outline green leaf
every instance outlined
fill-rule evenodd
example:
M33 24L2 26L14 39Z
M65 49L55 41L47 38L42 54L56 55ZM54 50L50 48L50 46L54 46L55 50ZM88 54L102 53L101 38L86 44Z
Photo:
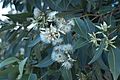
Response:
M28 12L32 13L33 5L34 7L34 1L36 0L26 0L26 7Z
M18 59L14 57L11 57L6 59L0 63L0 68L4 67L5 66L13 63L19 61Z
M83 19L85 20L84 21L87 28L86 27L87 31L88 32L90 33L95 32L95 28L96 28L95 24L87 17Z
M34 66L39 67L41 68L51 66L49 65L53 64L54 61L51 59L51 55L49 55L41 61L36 65Z
M16 80L17 77L19 72L18 67L18 65L12 66L14 67L10 66L13 68L10 68L10 70L8 74L8 80Z
M10 0L4 0L2 7L3 8L7 7L10 2Z
M120 55L120 49L118 48L112 49L112 47L108 55L108 61L111 73L112 73L114 80L118 80L117 79L120 74L120 57L119 59Z
M80 38L75 42L74 49L82 48L80 47L82 47L88 44L90 42L82 38Z
M20 80L28 80L29 76L29 74L26 74L22 75L22 76Z
M21 79L23 74L24 67L28 58L26 57L25 59L20 62L19 63L19 70L20 74L18 75L18 79Z
M0 28L0 32L11 29L15 27L17 25L13 24L9 25L10 24L5 24Z
M63 78L65 80L73 80L72 77L71 70L69 70L65 68L61 68L60 70Z
M9 67L3 70L0 70L0 80L7 80L7 79L11 80L15 80L16 76L17 78L18 70L18 66L9 66Z
M26 22L28 17L32 17L32 14L30 13L21 13L19 14L6 14L2 16L6 16L9 17L12 21L16 23L16 22L23 23L25 20Z
M37 75L36 74L32 74L32 72L29 76L28 80L37 80Z
M36 35L36 38L30 42L30 45L29 43L28 47L33 47L34 46L41 41L41 38L39 34L37 37Z
M105 14L112 11L114 9L111 5L109 6L104 6L100 7L99 12L99 13L104 14Z
M74 31L76 32L82 37L86 39L87 39L87 29L85 24L83 20L78 17L79 18L75 18L74 21L75 22Z
M43 0L45 4L46 4L51 8L49 9L60 11L65 11L76 10L76 8L79 8L80 9L82 4L79 4L83 1L79 0L76 1L72 0Z
M90 64L96 61L101 55L104 49L105 45L104 44L105 40L103 39L100 45L96 51L94 56L90 62L87 64Z

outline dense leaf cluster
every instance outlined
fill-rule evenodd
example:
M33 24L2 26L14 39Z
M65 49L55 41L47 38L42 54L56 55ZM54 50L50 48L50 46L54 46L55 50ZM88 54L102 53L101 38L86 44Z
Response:
M119 80L120 70L120 35L120 0L1 0L3 3L3 8L7 7L10 3L10 5L15 5L15 8L18 13L14 14L9 14L3 15L8 17L9 19L6 21L0 21L0 26L1 24L0 31L0 80L7 80L5 79L12 80L66 80ZM42 43L40 35L40 31L37 27L37 29L33 28L28 29L28 27L32 22L31 18L35 19L34 18L33 10L37 7L42 13L46 14L44 16L51 11L58 11L57 17L63 18L66 20L73 19L75 25L72 28L71 32L70 32L63 36L64 38L64 43L68 43L72 44L73 48L73 54L71 54L71 57L76 60L73 64L72 68L70 69L69 70L61 66L62 65L56 62L51 59L51 54L54 46L51 44ZM103 40L97 42L99 46L97 46L93 43L92 43L90 34L96 33L98 32L102 32L99 36L99 34L94 36ZM113 45L116 47L113 47L109 45L107 46L107 50L105 50L106 44L106 39L104 39L104 35L106 35L108 40L114 38L112 37L117 36L114 40ZM101 23L102 25L105 21L107 25L110 26L107 31L103 32L98 29L96 25L101 27ZM42 23L42 20L37 21ZM46 24L49 25L50 23Z

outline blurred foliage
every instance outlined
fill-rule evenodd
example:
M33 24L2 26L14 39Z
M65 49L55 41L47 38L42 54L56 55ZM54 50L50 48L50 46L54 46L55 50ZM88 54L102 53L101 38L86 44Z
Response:
M120 0L2 0L3 2L3 8L7 7L10 3L10 5L15 5L15 7L16 11L21 13L11 14L9 14L3 15L8 17L10 19L7 21L0 21L0 25L3 27L0 27L0 39L2 40L0 43L0 80L118 80L120 79L119 74L120 76L120 62L119 64L120 58L120 4ZM52 11L56 11L60 12L56 15L62 17L66 19L70 19L73 18L75 25L71 31L71 35L67 33L66 39L67 37L67 42L72 44L74 48L72 56L76 61L74 62L73 67L69 70L66 69L60 66L60 64L55 62L51 60L51 53L53 48L50 44L46 44L42 43L42 42L39 35L39 29L35 29L31 28L29 31L27 27L33 22L27 18L31 18L35 16L33 16L33 11L35 7L39 8L41 12L46 12L48 9ZM100 45L96 51L96 46L90 43L90 36L87 34L90 33L97 32L98 30L95 26L100 24L104 22L104 21L109 25L111 25L107 32L107 35L108 33L110 40L113 36L117 35L117 37L114 44L117 48L109 47L109 51L105 51L104 48L104 39L100 44L99 42ZM19 25L19 29L15 27ZM44 3L43 7L41 4L43 4Z

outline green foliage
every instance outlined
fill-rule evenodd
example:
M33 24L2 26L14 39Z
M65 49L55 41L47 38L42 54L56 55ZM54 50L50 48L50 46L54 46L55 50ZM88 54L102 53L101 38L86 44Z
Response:
M120 49L118 48L114 49L111 49L110 53L108 55L108 61L110 69L110 70L113 75L114 80L117 80L120 73L120 71L119 67L120 67L119 61L119 57L120 53L119 55Z
M25 64L27 60L27 58L26 58L20 62L19 63L19 70L20 74L18 75L18 79L21 79L23 72Z
M0 68L4 67L5 66L13 63L17 61L18 61L18 59L14 57L11 57L6 59L0 63Z
M73 80L72 77L71 71L64 68L63 68L60 70L64 80Z
M105 40L103 39L100 45L96 51L94 56L90 62L87 64L90 64L94 62L100 57L103 52L105 45Z
M119 61L120 53L120 0L3 0L3 9L9 5L15 5L15 8L18 13L14 14L5 14L2 16L7 16L9 19L6 21L0 21L0 76L0 80L57 80L119 80L120 70L120 65ZM55 46L51 41L50 43L44 42L40 34L45 28L49 26L49 28L54 25L60 25L55 22L50 22L47 18L49 13L53 11L58 11L56 16L65 20L65 24L69 23L69 20L73 20L74 24L70 32L66 33L63 31L59 30L59 34L63 34L59 38L63 37L63 42ZM52 54L57 46L64 44L68 44L69 42L72 46L74 48L70 50L61 56L66 56L70 60L65 61L61 64L60 60L55 60L52 58ZM38 12L40 17L35 17L34 10L36 7L40 10ZM60 52L64 52L64 47L56 50L57 54ZM63 64L63 63L67 62L67 64ZM67 65L69 67L63 67ZM53 31L55 31L53 28L52 27Z

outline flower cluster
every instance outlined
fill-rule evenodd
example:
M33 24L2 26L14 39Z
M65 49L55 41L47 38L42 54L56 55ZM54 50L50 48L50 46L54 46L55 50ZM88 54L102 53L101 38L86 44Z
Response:
M72 53L73 49L73 48L70 44L66 44L66 46L64 43L63 45L59 45L54 47L53 51L51 56L52 60L59 62L57 63L62 63L62 67L63 66L67 69L73 68L72 67L73 63L75 60L71 58L70 54Z
M45 39L49 41L46 41L50 43L51 41L53 45L56 45L53 50L52 54L51 55L52 60L58 62L58 63L62 63L62 66L66 68L67 69L68 69L72 68L72 64L73 66L72 62L75 61L75 60L71 58L70 53L72 53L73 49L73 47L69 44L60 44L64 41L63 40L60 35L62 34L64 35L69 32L71 31L72 26L74 26L74 22L71 20L67 22L66 22L64 18L58 18L54 15L58 12L52 12L48 14L48 18L47 21L55 23L53 27L52 23L49 28L51 30L47 32L49 33L47 34L49 35L43 36L47 38ZM45 34L43 33L45 32L41 33L41 35ZM45 41L44 39L43 41Z
M65 34L64 35L69 32L70 32L72 27L74 24L72 20L68 21L64 21L66 20L63 18L61 18L54 16L58 13L55 11L53 12L51 12L48 14L47 21L49 23L49 27L45 27L41 28L40 29L41 34L40 32L41 40L46 43L52 43L54 45L58 44L56 43L61 43L62 42L61 35L61 34Z
M73 48L71 44L63 44L63 39L62 35L63 36L70 32L72 27L73 25L74 27L74 23L73 20L66 20L63 18L58 17L55 15L59 12L55 11L44 14L37 8L35 8L34 11L34 18L35 18L32 23L32 27L36 27L36 26L40 28L38 28L40 31L40 35L41 41L47 44L52 44L54 47L52 52L51 57L52 60L62 64L62 66L66 68L67 69L68 69L72 68L73 62L74 61L76 60L72 59L70 55L71 55L72 52L73 54Z
M99 25L101 26L96 25L96 27L101 31L95 32L97 33L93 32L92 34L88 33L90 37L90 42L91 42L97 47L98 47L100 42L104 37L105 41L105 46L104 50L108 51L108 47L110 46L114 48L116 48L115 44L114 46L115 41L114 40L118 37L116 36L115 36L111 39L109 39L109 34L108 36L107 32L110 27L110 24L109 26L105 23L107 22L102 22L104 23ZM97 36L98 35L102 35L103 37L102 38Z

